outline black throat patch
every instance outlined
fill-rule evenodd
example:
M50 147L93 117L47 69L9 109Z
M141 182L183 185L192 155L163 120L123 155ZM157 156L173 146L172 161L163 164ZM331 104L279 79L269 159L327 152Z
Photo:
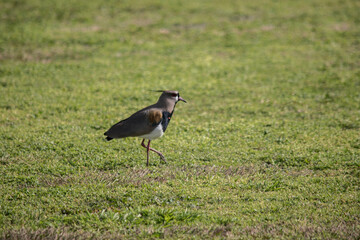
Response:
M173 114L173 110L171 113L165 111L161 113L163 114L161 115L163 115L161 124L162 126L163 132L165 132Z

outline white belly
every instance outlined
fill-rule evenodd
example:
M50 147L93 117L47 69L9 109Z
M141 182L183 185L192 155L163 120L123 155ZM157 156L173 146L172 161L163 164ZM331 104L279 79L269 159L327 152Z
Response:
M147 134L139 136L139 137L151 140L161 137L163 135L163 131L162 126L160 123L153 131Z

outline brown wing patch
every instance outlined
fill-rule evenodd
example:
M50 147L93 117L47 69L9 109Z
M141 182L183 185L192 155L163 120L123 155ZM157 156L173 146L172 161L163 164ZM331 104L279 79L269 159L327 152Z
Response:
M156 109L153 109L149 111L149 113L148 118L150 123L153 124L157 124L161 121L162 117L162 112L160 110Z

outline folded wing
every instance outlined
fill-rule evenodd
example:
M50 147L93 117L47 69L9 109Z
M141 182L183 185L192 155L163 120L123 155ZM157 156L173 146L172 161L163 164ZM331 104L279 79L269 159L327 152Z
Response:
M155 129L157 125L161 123L162 117L162 112L158 109L145 109L147 110L140 111L134 114L128 118L121 121L112 126L108 131L103 134L111 138L117 138L134 137L139 136L150 133L151 131Z

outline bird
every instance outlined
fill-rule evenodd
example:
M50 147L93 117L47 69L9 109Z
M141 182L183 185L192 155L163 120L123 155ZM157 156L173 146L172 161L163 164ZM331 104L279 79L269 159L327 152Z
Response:
M178 91L166 90L158 90L155 92L162 92L157 102L136 112L129 117L113 125L109 130L104 133L108 141L119 138L134 137L142 138L141 146L147 149L147 161L146 165L149 166L149 152L152 151L156 153L160 156L160 159L167 163L165 157L161 152L150 147L150 144L152 140L162 137L167 128L170 121L173 115L176 104L180 101L187 103L187 101L181 97ZM149 140L145 146L145 139Z

